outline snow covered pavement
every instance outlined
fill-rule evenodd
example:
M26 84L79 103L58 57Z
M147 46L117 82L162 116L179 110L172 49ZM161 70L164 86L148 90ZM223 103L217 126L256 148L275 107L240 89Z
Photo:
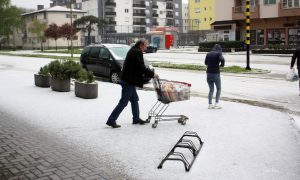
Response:
M192 97L189 101L175 102L170 104L167 114L182 114L190 117L185 127L175 122L160 122L155 130L149 125L132 125L130 105L126 108L118 119L118 123L123 126L119 129L112 129L105 125L107 118L120 98L120 85L103 82L99 82L99 99L89 100L77 98L74 94L74 89L67 93L54 92L49 88L39 88L34 86L33 79L33 73L29 65L18 69L10 68L0 68L0 109L23 119L24 123L33 125L60 139L74 144L74 149L69 150L83 149L100 162L103 156L108 158L111 166L126 173L134 179L191 179L195 180L204 179L250 179L275 179L283 180L287 179L296 180L300 178L300 145L299 130L289 115L265 108L230 102L222 102L223 110L208 110L206 98ZM185 131L196 131L205 143L190 172L186 173L181 162L166 162L162 169L156 169L158 165ZM142 118L146 118L149 110L156 101L156 94L152 91L137 90L140 97L140 109Z

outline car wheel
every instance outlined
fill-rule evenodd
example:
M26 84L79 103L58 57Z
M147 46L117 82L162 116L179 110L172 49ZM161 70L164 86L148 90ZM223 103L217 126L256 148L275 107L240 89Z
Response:
M110 77L110 81L113 83L114 83L118 84L120 79L119 78L119 74L116 72L112 72Z

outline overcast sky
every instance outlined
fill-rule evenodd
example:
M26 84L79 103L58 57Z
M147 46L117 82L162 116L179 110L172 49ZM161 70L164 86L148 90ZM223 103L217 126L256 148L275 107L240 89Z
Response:
M19 7L31 8L36 9L37 7L37 5L44 5L44 7L49 7L50 1L51 0L11 0L11 4L14 5L18 6Z
M12 5L15 5L19 7L31 8L36 9L37 7L37 5L44 5L44 7L49 7L50 1L51 0L11 0ZM188 0L182 0L182 2L187 3L188 3Z

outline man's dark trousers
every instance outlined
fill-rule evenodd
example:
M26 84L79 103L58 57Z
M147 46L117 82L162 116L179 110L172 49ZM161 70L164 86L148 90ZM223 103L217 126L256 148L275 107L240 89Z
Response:
M136 87L133 85L128 84L125 82L121 80L120 79L120 84L122 87L122 93L121 98L118 104L113 111L109 117L107 123L112 123L116 121L123 110L127 105L130 100L131 103L132 113L133 117L133 121L138 120L139 118L139 103L138 105L139 98L137 94Z

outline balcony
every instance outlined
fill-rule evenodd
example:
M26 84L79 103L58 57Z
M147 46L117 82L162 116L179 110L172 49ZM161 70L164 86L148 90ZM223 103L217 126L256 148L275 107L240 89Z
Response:
M169 18L173 18L173 14L167 14L166 17Z
M108 16L116 16L116 12L105 12L105 15Z
M146 16L146 13L133 13L133 16Z
M136 8L146 8L146 5L144 4L133 4L133 7Z
M159 25L158 22L152 22L153 27L154 26L158 26Z
M169 26L173 26L175 24L172 22L167 22L166 25Z
M146 22L133 22L133 25L146 25Z
M157 13L153 13L152 16L153 17L158 17L158 14Z
M232 18L233 20L237 20L246 19L246 6L237 6L232 8ZM250 9L250 18L252 19L256 19L260 18L260 6L258 5L254 6L251 6Z
M114 7L116 7L116 3L115 2L107 1L106 3L105 1L105 6Z
M158 9L158 5L152 5L153 10L154 9Z
M117 33L117 31L115 30L106 30L106 33Z
M173 10L173 6L166 6L166 9L169 10Z
M116 21L109 21L108 20L107 25L116 25Z
M283 4L281 0L278 5L278 13L279 17L297 16L300 16L300 7L287 7L287 5Z

